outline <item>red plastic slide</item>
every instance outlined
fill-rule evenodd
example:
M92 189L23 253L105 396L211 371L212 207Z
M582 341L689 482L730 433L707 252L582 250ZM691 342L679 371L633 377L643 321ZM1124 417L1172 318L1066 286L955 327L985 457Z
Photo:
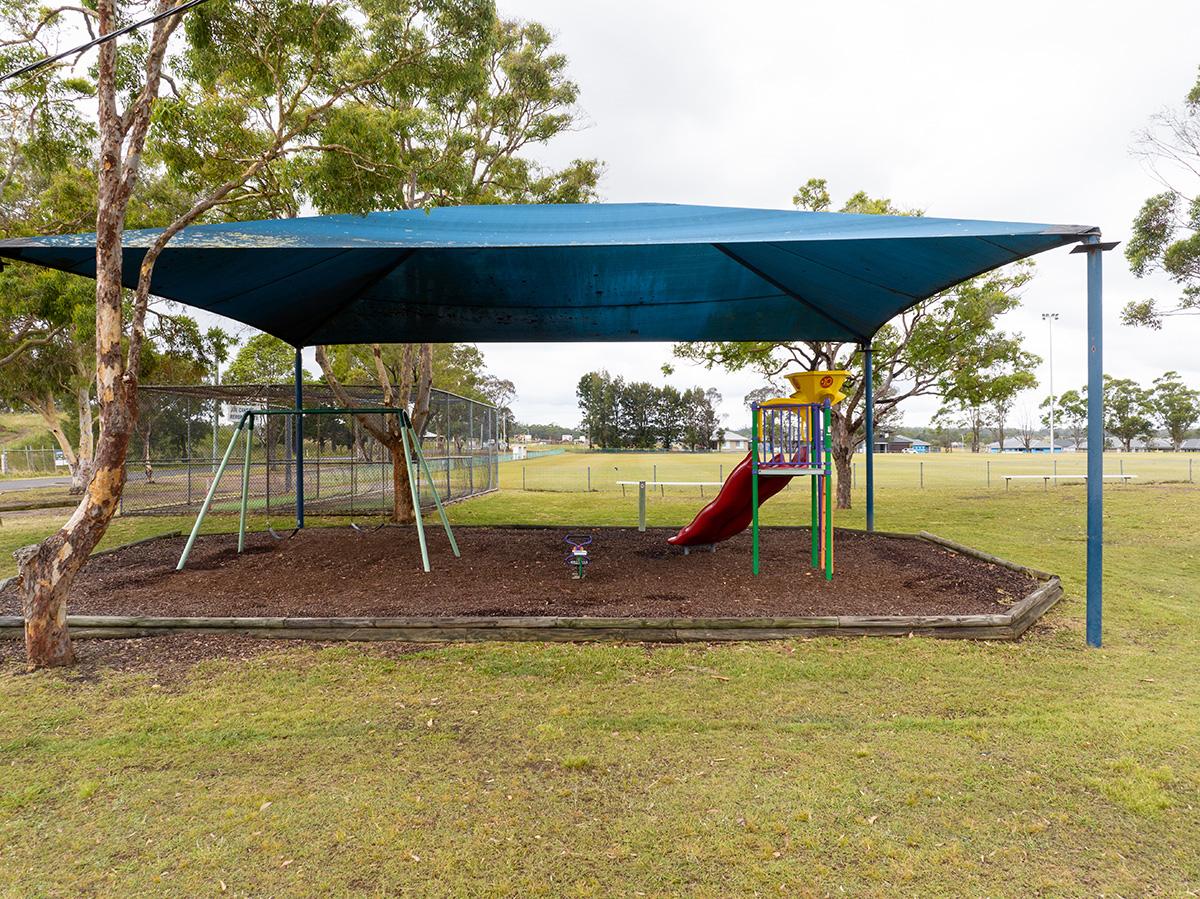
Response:
M696 515L693 521L668 540L670 544L680 546L708 545L727 540L747 528L752 520L751 496L752 492L752 482L751 455L749 454L733 469L717 496ZM758 488L759 505L782 490L792 478L784 475L760 476Z

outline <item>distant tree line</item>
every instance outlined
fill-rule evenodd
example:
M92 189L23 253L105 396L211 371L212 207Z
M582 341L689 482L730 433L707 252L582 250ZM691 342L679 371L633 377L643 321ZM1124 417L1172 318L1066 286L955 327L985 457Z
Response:
M540 424L516 422L511 426L513 434L527 434L537 442L559 442L565 434L574 437L581 433L579 429L563 426L556 423Z
M694 387L681 391L669 385L660 387L647 382L626 381L619 376L613 377L606 371L586 373L578 382L577 395L582 417L582 428L590 446L604 448L669 449L677 444L691 450L706 450L712 448L719 426L719 417L716 408L722 397L716 390Z
M1169 371L1154 380L1148 389L1131 379L1104 375L1104 428L1106 435L1118 441L1124 450L1129 451L1134 440L1147 440L1160 432L1169 441L1173 450L1178 450L1200 419L1200 390L1188 386L1177 372ZM1068 390L1055 398L1056 427L1078 445L1086 439L1087 415L1087 391L1085 387L1079 390ZM1043 424L1048 426L1050 400L1049 396L1041 403Z

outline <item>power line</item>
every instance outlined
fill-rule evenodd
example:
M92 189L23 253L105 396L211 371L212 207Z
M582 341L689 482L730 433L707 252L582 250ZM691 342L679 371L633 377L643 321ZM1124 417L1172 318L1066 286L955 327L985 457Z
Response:
M101 36L72 49L34 62L0 77L0 83L25 75L66 58L86 51L99 45L170 16L182 13L207 1L205 0L189 0L185 3Z

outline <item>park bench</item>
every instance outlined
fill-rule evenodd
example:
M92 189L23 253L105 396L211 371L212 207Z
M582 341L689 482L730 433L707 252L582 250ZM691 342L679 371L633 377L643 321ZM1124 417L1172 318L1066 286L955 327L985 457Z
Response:
M1087 474L1030 474L1026 475L1016 474L1003 475L1006 491L1009 487L1009 481L1016 479L1042 479L1044 483L1044 489L1048 489L1048 483L1053 480L1072 479L1087 480ZM1120 480L1126 484L1130 479L1139 477L1136 474L1107 474L1101 477L1105 479Z

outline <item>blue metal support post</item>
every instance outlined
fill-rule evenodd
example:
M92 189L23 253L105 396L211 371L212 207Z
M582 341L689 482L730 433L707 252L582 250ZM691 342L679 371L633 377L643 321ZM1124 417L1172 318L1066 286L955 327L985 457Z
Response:
M1093 236L1071 252L1087 254L1088 398L1087 459L1087 530L1086 595L1086 641L1089 646L1100 648L1102 641L1103 569L1103 458L1104 442L1103 419L1102 284L1102 253L1116 246L1115 242L1101 243L1099 236Z
M870 532L874 531L874 413L872 349L868 342L862 346L865 384L865 459L866 477L865 510L866 530Z
M294 366L295 409L297 413L295 417L295 446L294 453L296 469L296 479L295 508L296 528L304 528L304 482L303 459L303 385L302 348L297 347L295 351Z

